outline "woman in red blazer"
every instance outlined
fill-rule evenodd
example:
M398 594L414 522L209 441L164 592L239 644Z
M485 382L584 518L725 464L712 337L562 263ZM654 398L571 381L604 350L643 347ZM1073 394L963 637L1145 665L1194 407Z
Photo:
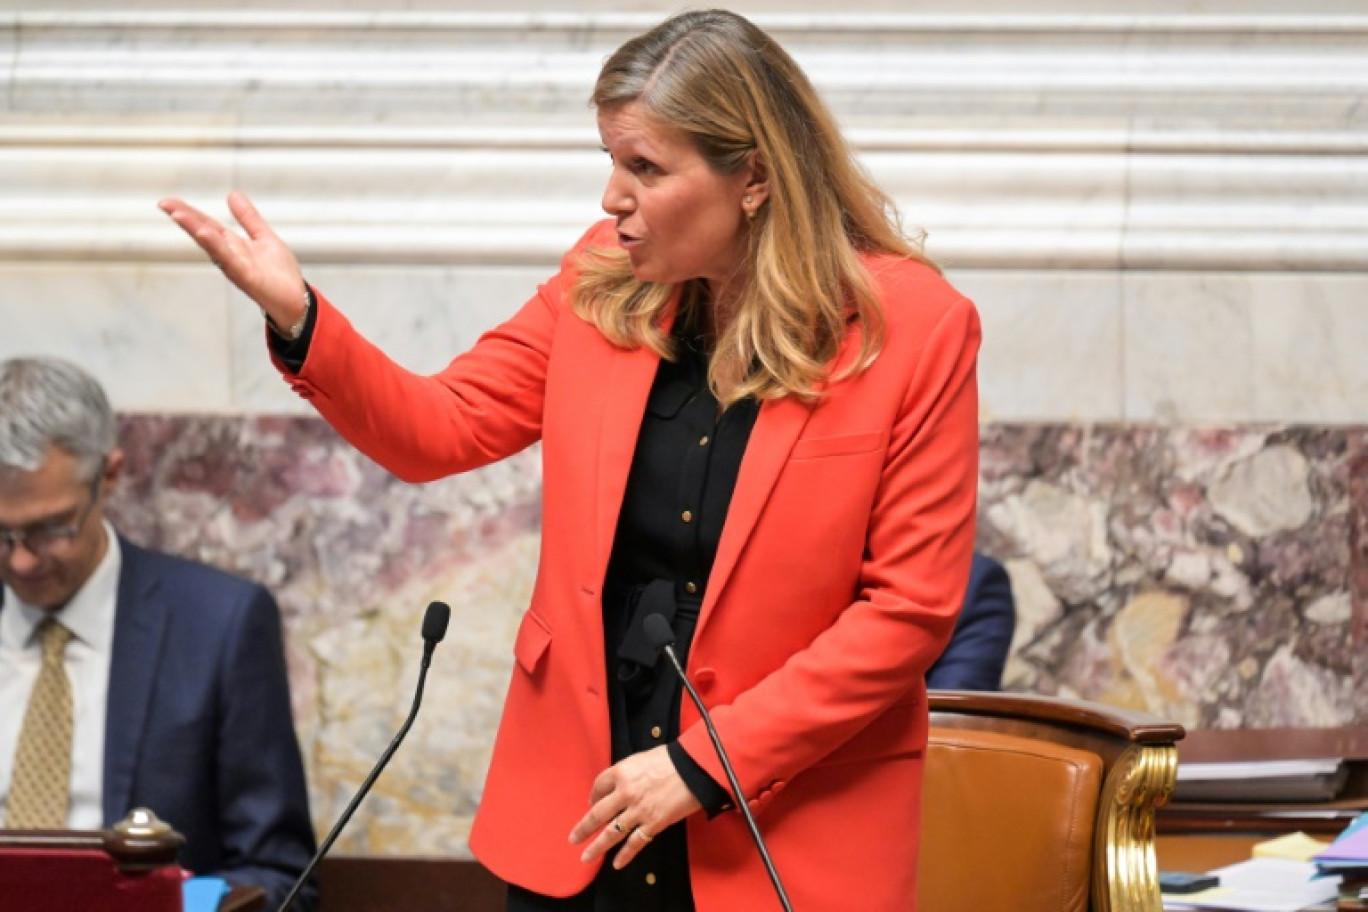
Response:
M886 199L860 171L810 84L783 50L742 17L715 11L680 15L623 46L604 66L592 97L612 167L602 204L611 218L593 227L517 314L432 378L409 374L361 337L331 303L305 284L295 258L240 193L229 198L244 238L176 199L161 206L268 315L271 352L289 381L345 438L396 474L415 483L483 466L541 440L544 467L543 544L534 592L514 645L516 663L471 844L480 861L510 884L511 910L757 910L778 905L700 718L641 640L640 621L651 612L671 620L690 677L708 705L795 909L885 911L915 909L920 793L927 728L924 675L949 638L971 561L977 471L976 312L899 233Z

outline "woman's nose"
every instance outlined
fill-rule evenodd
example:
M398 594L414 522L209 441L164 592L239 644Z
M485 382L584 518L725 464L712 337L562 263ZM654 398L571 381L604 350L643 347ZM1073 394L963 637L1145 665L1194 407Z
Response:
M607 181L601 202L602 209L609 215L619 216L631 211L633 202L624 180L617 168L614 168Z

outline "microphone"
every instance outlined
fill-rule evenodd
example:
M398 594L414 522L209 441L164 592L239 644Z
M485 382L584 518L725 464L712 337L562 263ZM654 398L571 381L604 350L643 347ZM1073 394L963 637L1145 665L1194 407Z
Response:
M407 718L387 749L333 827L295 883L277 912L287 912L318 863L331 847L412 726L420 706L426 676L435 647L446 635L451 608L443 602L433 601L427 606L422 625L424 647L421 668L412 705Z
M792 907L753 815L743 794L739 782L708 711L686 675L673 648L676 638L668 621L661 614L652 614L643 619L642 626L647 639L656 650L666 656L683 684L700 715L730 784L735 803L744 816L784 912L792 912Z

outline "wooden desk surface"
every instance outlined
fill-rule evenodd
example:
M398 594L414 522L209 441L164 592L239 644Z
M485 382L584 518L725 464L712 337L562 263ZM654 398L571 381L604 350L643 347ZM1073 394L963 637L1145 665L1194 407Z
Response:
M1190 730L1177 745L1180 762L1226 762L1230 761L1341 758L1356 760L1368 760L1368 726L1337 728L1285 728L1220 730L1216 729Z
M1162 834L1157 836L1155 845L1157 866L1160 871L1181 871L1198 873L1249 859L1254 845L1271 837L1264 835L1234 835Z
M234 886L219 904L218 912L258 912L265 909L265 891L259 887Z
M1183 763L1342 758L1349 761L1349 779L1336 798L1324 801L1296 801L1188 802L1176 801L1158 811L1156 823L1160 834L1202 833L1223 838L1244 835L1268 837L1282 833L1302 831L1321 837L1337 835L1360 813L1368 809L1368 726L1337 728L1297 728L1190 731L1177 745L1180 769Z
M447 912L502 912L506 904L506 886L474 860L433 857L403 857L334 855L323 858L316 871L322 907L329 912L377 912L381 910L443 910Z

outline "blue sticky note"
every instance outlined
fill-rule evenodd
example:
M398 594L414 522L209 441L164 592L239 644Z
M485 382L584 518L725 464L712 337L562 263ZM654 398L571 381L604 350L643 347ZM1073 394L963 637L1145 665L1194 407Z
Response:
M184 912L216 912L223 898L230 891L230 885L222 878L205 876L187 879L183 884L183 896Z

